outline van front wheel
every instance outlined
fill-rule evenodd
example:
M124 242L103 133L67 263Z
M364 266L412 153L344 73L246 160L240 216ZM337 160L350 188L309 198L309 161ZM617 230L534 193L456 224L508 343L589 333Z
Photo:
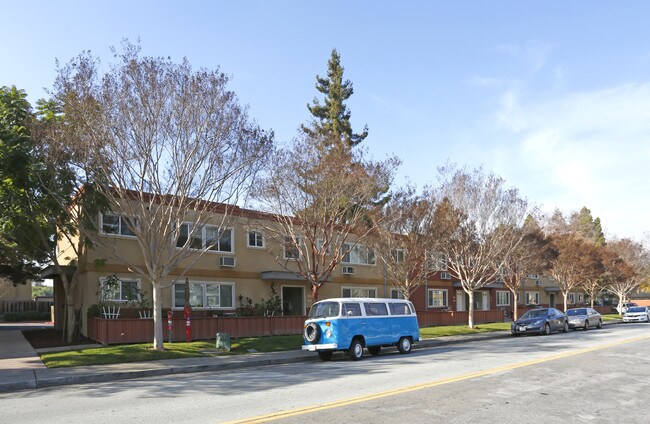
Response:
M354 339L351 344L348 351L348 354L351 359L356 361L362 359L363 355L363 346L360 340L358 339Z
M397 346L400 353L405 354L410 353L412 349L412 346L411 341L409 337L402 337L399 341Z

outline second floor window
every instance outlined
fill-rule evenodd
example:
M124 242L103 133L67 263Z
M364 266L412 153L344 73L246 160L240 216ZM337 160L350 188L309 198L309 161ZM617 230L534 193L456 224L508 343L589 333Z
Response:
M230 253L234 252L233 233L233 229L222 229L218 227L206 225L202 227L196 228L190 233L191 224L187 223L180 224L176 247L183 247L189 238L189 243L190 249L200 249L207 248L211 251L223 252Z
M284 246L284 258L288 260L300 260L300 251L292 237L285 237ZM298 245L300 242L300 238L297 241Z
M262 233L261 232L253 231L249 231L248 234L248 247L259 248L264 248L265 246L265 241Z
M129 218L118 214L110 213L103 213L100 215L101 223L101 231L106 234L110 234L128 236L136 236L132 229L138 227L139 223L137 218Z
M360 244L353 245L345 243L342 248L344 254L342 262L348 264L375 265L375 256L373 251L364 245Z

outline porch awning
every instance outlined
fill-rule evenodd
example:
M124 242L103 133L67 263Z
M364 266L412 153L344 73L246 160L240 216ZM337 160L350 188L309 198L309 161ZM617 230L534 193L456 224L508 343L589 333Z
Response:
M51 279L55 277L60 275L57 269L54 265L50 265L41 270L40 275L39 273L40 278L47 279ZM67 277L70 278L72 277L76 269L76 266L61 266L60 268Z
M305 281L305 279L295 273L286 271L263 271L259 274L261 275L261 280L279 280L300 281Z
M485 288L489 289L496 288L503 288L504 286L504 284L503 283L493 282L482 287L480 288ZM460 281L456 281L451 285L455 288L460 288L463 286L462 285Z
M561 291L559 287L555 286L551 286L553 287L545 287L544 290L546 292L559 292Z

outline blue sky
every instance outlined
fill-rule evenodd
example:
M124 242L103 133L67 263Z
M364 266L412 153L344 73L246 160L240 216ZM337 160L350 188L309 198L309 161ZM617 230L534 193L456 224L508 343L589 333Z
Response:
M232 76L231 87L261 125L274 130L279 141L290 141L300 124L310 120L306 105L315 95L315 74L324 75L332 47L339 49L347 78L353 82L355 93L348 103L356 132L367 124L371 133L363 143L378 160L394 153L404 161L398 172L397 184L408 180L420 186L436 181L436 167L449 161L498 173L530 199L549 211L557 207L568 213L586 206L601 218L606 234L640 239L649 233L650 187L650 28L650 1L557 1L535 2L513 1L218 1L7 2L3 7L3 23L0 27L0 85L15 85L26 90L33 101L46 95L42 88L51 87L55 76L55 58L64 63L87 48L110 64L109 46L118 46L122 38L140 39L144 54L169 56L178 61L185 55L195 67L217 68Z

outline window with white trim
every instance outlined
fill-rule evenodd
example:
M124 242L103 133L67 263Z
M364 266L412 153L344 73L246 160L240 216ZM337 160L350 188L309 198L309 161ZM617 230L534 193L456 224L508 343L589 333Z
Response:
M350 264L367 265L375 265L375 257L374 252L363 244L354 244L345 243L342 247L343 258L342 263Z
M203 309L230 309L234 308L234 283L210 282L189 282L189 289L190 304L192 308ZM182 282L173 284L173 304L175 309L182 308L185 306L185 283Z
M429 256L428 262L427 260L429 270L434 271L448 271L447 261L447 257L444 253L434 252Z
M316 248L318 252L321 252L323 249L323 240L319 238L316 241ZM331 243L328 243L326 247L325 245L324 251L326 255L331 255Z
M584 293L577 293L577 302L580 303L584 303Z
M265 248L265 237L264 239L263 233L256 231L249 231L247 234L247 246L253 248Z
M140 281L136 279L127 279L117 278L111 279L114 283L107 287L107 278L100 278L100 302L125 302L137 300L137 295L140 285Z
M401 291L397 289L393 288L391 288L390 293L390 298L393 299L405 299Z
M510 306L511 291L497 291L496 294L496 302L497 306Z
M343 287L342 290L342 297L359 297L376 298L377 289L373 288L353 287Z
M540 303L540 296L539 292L526 292L526 296L525 301L526 299L526 305L539 305Z
M568 293L568 303L570 304L574 304L575 302L575 294L573 293Z
M182 223L179 227L178 237L176 247L183 247L189 238L189 248L198 250L206 248L210 251L229 253L234 253L234 232L232 228L221 228L216 226L208 225L197 227L190 233L191 223Z
M394 263L404 263L405 259L404 249L393 249L391 252L391 257Z
M300 245L300 239L297 240L297 243L294 242L292 237L286 236L284 242L284 259L291 260L300 260L300 250L296 244Z
M448 290L444 289L428 289L428 306L433 308L438 307L448 307Z
M108 213L100 213L100 224L101 232L105 234L128 236L135 236L133 229L135 228L139 228L139 220L136 218L129 218L122 215L106 212Z

